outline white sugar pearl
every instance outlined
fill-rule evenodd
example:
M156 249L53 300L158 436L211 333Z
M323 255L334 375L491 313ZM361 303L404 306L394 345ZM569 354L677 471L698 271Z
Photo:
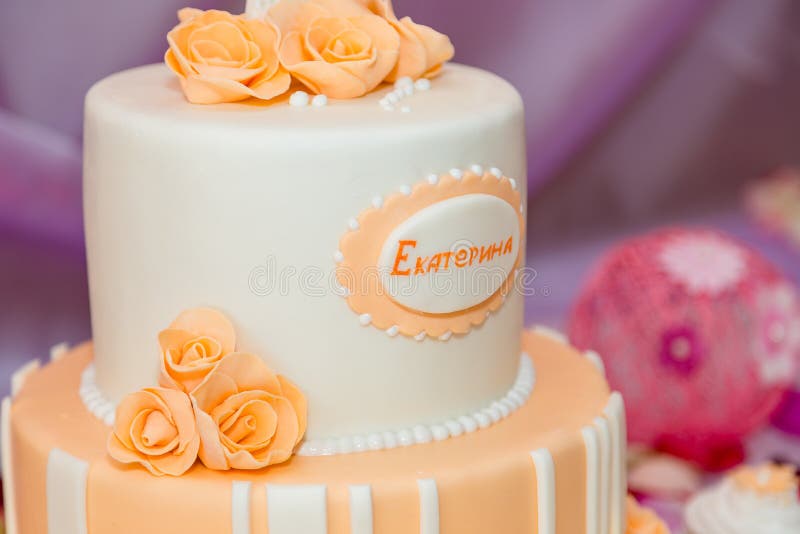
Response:
M411 107L407 105L405 105L401 107L401 112L404 113L410 113L411 111Z
M431 87L431 83L429 79L423 78L421 78L416 81L414 85L417 90L422 91L426 91L430 89Z
M394 88L402 90L409 86L411 87L415 86L413 81L409 76L404 76L395 81Z
M304 91L297 91L291 95L290 100L290 105L296 107L304 107L308 105L309 101L309 95Z
M327 96L323 94L319 94L319 95L314 96L312 100L312 105L315 107L323 107L327 105L328 103L328 98Z

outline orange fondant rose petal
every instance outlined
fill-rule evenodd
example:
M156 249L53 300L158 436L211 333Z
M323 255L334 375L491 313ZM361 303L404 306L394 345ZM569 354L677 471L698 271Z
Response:
M200 443L190 398L183 392L162 388L147 388L124 397L118 407L114 428L109 437L107 449L111 457L122 463L137 463L142 465L155 475L181 475L196 461Z
M196 17L203 14L202 10L195 8L188 7L178 10L178 18L180 22L185 22L195 18Z
M219 435L219 428L209 414L199 409L196 402L194 403L197 429L200 439L200 445L198 453L198 457L207 468L214 470L226 470L230 469Z
M236 335L235 330L232 324L225 315L216 310L208 308L195 308L183 312L170 324L170 329L186 330L195 334L209 337L215 339L221 344L223 353L227 353L232 352L235 348Z
M169 49L165 55L165 64L178 75L186 98L192 103L207 104L242 101L249 98L270 99L289 89L282 74L273 82L271 77L279 75L278 45L280 40L279 33L272 23L265 20L249 19L221 11L182 11L178 15L182 22L167 34Z
M293 406L298 422L298 435L296 443L299 443L305 433L307 425L307 399L297 387L290 381L282 375L278 375L283 395Z
M286 398L278 397L271 399L271 404L277 415L278 423L275 434L269 445L258 451L249 451L242 448L230 452L226 451L228 462L231 467L237 469L259 469L274 464L284 462L290 458L297 441L299 430L297 422L297 417L290 402Z
M311 1L279 1L272 5L268 11L268 17L270 21L274 23L281 33L285 35L293 31L298 31L308 27L313 20L323 17L330 16L330 12L315 3Z
M269 100L286 92L289 88L291 84L291 76L286 72L282 70L270 77L256 77L251 84L251 89L254 96L263 100Z
M427 26L414 23L410 17L405 17L399 21L402 26L408 28L417 38L424 48L426 53L426 66L425 71L420 75L426 75L439 68L443 64L453 58L455 51L451 41L447 36Z

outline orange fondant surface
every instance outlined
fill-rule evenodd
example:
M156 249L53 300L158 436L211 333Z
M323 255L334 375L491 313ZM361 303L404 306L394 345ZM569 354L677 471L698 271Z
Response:
M326 484L328 489L328 533L349 534L348 484L371 484L375 534L413 533L419 530L419 500L416 479L433 478L438 486L442 534L536 532L536 482L529 451L548 447L555 461L558 533L569 534L585 531L585 456L580 429L601 414L610 394L607 385L592 365L574 350L538 334L526 333L522 342L536 369L537 382L529 401L513 415L487 429L440 442L390 450L329 457L293 457L289 462L259 471L214 472L198 464L181 477L155 477L140 467L119 465L107 457L105 443L110 430L86 410L78 396L80 373L91 360L93 347L88 342L30 377L15 400L12 409L12 446L20 533L46 533L46 464L49 451L55 446L90 463L87 493L88 533L167 532L219 533L229 531L231 522L231 481L253 481L251 504L252 533L267 534L265 484Z

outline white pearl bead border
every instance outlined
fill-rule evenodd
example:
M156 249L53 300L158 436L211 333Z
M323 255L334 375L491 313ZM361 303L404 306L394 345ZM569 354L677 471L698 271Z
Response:
M371 451L377 451L439 441L484 429L505 419L527 402L534 389L536 378L535 368L531 359L525 352L520 355L520 364L516 381L506 395L483 409L435 424L421 424L399 430L326 439L308 440L303 443L296 454L300 456L326 456Z
M99 388L96 383L96 377L94 364L90 363L82 372L79 390L79 395L83 403L89 412L108 426L113 426L115 419L116 405L105 397Z
M345 299L350 296L349 290L338 284L338 281L334 280L336 293ZM484 173L484 166L474 163L467 168L467 170L481 177ZM360 227L357 217L352 217L347 221L348 231L358 231ZM453 168L448 171L449 175L458 180L462 179L466 171L458 168ZM359 323L363 326L370 326L372 318L370 314L365 313L358 316ZM376 194L371 201L371 205L378 210L383 206L384 198ZM390 337L397 337L400 328L396 325L392 325L384 331ZM497 167L490 167L488 172L499 180L504 176L502 170ZM397 190L408 197L412 192L412 187L404 183ZM439 175L432 173L425 178L430 185L436 185L439 181ZM340 250L336 250L333 255L334 262L338 264L344 261L344 255ZM447 341L454 335L450 330L436 338L440 341ZM428 337L424 330L413 336L413 339L421 342ZM513 190L517 190L517 181L512 178L508 179ZM524 214L524 202L519 205L519 212ZM512 276L517 276L518 272L514 269ZM492 313L487 312L487 317Z
M323 94L318 94L311 97L306 91L298 90L291 95L289 101L289 106L301 108L310 106L318 108L327 106L328 102L328 97Z
M428 91L431 87L431 81L425 78L421 78L415 81L408 77L402 77L395 82L393 90L388 93L379 100L379 105L386 111L395 111L398 107L402 113L409 113L413 110L409 105L401 103L406 99L412 96L416 91Z

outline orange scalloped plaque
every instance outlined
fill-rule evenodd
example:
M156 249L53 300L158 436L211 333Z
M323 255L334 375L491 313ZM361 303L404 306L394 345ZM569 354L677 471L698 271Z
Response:
M361 323L383 329L390 335L402 334L420 340L428 336L446 340L453 334L464 334L487 319L487 315L501 306L512 285L521 261L521 249L525 228L522 200L515 182L495 170L480 175L468 172L437 176L375 202L350 222L350 230L341 238L336 276L350 307L360 316Z

